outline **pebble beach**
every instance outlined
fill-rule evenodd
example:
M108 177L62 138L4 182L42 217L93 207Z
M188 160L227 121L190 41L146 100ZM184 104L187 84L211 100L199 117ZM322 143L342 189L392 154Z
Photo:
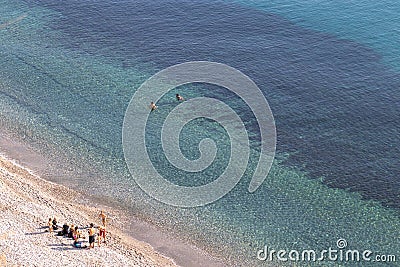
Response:
M158 253L149 245L125 235L120 231L121 223L114 217L107 226L106 244L95 242L95 249L81 249L73 247L73 239L57 235L56 231L50 234L47 225L48 218L57 217L59 222L78 225L84 233L91 222L98 226L102 223L99 217L99 208L75 203L69 200L83 197L78 193L65 187L44 180L27 169L1 155L0 162L0 266L176 266L172 260ZM105 210L109 214L113 212Z

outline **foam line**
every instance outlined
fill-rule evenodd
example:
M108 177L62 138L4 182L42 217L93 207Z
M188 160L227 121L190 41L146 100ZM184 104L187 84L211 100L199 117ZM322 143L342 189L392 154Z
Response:
M8 21L2 24L0 24L0 30L2 30L14 24L18 23L24 19L28 16L28 14L24 14L14 19Z

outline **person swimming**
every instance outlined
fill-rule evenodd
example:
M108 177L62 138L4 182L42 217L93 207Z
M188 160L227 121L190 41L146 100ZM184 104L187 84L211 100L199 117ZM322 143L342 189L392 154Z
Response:
M184 99L180 94L176 94L176 97L177 101L184 101Z
M151 101L150 105L150 109L153 111L157 109L158 108L153 101L152 103Z

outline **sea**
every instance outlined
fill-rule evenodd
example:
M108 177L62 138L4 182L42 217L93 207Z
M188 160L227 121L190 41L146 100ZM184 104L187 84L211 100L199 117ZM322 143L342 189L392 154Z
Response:
M143 220L226 262L226 266L400 266L400 5L400 1L248 0L157 0L149 1L137 0L84 0L0 0L0 128L9 135L27 144L51 162L41 172L42 177L82 192L98 202L124 210L134 220ZM255 192L249 193L248 187L259 158L261 142L260 129L251 108L235 94L223 87L199 83L174 88L157 102L158 109L149 116L146 131L146 148L157 171L174 184L192 187L206 184L216 179L230 162L231 140L223 127L214 120L199 118L187 123L179 135L179 146L184 157L194 160L202 156L198 146L203 139L213 139L218 149L214 161L208 168L198 172L186 172L169 163L161 144L161 129L168 114L180 104L174 98L178 92L188 99L203 97L218 99L232 108L244 122L249 137L250 155L245 171L237 185L226 195L214 202L196 207L176 207L158 201L141 189L127 168L122 143L124 116L131 99L142 83L158 72L173 65L193 61L206 61L222 63L238 70L254 81L268 102L275 121L277 139L275 157L269 175ZM134 236L134 230L127 227L126 231ZM150 103L143 103L144 111Z

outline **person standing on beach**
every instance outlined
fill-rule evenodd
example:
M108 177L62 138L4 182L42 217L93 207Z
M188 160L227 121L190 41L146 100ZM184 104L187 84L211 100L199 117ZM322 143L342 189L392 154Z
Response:
M106 231L106 228L102 226L100 226L99 229L99 247L100 245L101 239L103 239L103 243L106 243L106 239L105 235Z
M78 226L75 226L73 233L73 237L74 241L78 241L76 240L80 237L79 232L78 228L79 230Z
M95 238L96 231L95 230L94 225L92 222L90 225L90 228L88 232L89 234L89 249L92 248L94 248Z
M103 226L106 227L107 217L104 213L102 209L101 212L99 216L101 218Z
M52 228L55 230L59 229L58 228L58 222L55 216L52 222Z

